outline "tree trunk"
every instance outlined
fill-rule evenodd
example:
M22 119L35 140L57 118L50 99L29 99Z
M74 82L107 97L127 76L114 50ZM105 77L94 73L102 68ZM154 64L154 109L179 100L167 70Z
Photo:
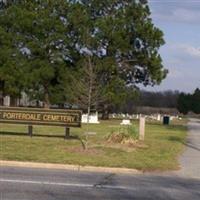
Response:
M16 107L17 105L17 98L13 96L11 96L10 99L10 107Z
M3 94L0 94L0 106L3 106L4 102L4 98Z
M44 107L45 109L49 109L50 107L50 103L49 96L48 92L45 92L44 97Z
M102 116L102 120L109 120L109 110L108 105L104 105L103 107Z
M88 96L88 100L87 111L87 127L86 131L87 129L85 140L85 147L83 148L88 149L88 136L89 128L89 124L91 109L92 93L93 81L93 77L90 77L89 80ZM91 75L93 70L91 62L91 58L89 57L88 59L89 63L88 61L89 67L89 72Z
M5 85L4 81L0 81L0 106L4 106L4 83Z
M36 100L36 107L39 108L40 106L39 100Z

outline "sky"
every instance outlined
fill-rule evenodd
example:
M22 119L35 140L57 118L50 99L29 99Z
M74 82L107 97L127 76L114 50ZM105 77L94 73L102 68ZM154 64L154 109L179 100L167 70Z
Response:
M200 0L149 0L149 4L151 11L151 17L155 25L161 29L164 33L164 37L166 44L160 49L160 53L162 57L164 67L168 69L169 73L166 79L159 86L149 87L145 89L152 91L177 90L191 93L196 89L194 88L200 87Z

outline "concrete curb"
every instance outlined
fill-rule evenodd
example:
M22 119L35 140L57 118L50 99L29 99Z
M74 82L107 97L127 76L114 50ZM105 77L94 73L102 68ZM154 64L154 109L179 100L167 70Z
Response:
M100 167L86 166L61 164L40 163L28 162L10 161L0 161L0 166L15 167L34 168L53 169L71 170L73 171L92 172L102 172L107 173L126 174L142 174L142 171L136 170L137 169L122 168L118 168Z

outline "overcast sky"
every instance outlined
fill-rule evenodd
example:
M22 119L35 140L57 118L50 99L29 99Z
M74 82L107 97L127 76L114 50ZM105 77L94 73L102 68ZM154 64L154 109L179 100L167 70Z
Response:
M187 92L193 92L196 87L200 87L200 0L149 0L150 8L152 13L152 17L155 24L158 27L164 32L166 44L161 48L160 52L163 59L163 63L165 68L169 69L169 73L167 78L160 85L153 88L148 88L148 90L158 91L171 89L172 90L179 90Z

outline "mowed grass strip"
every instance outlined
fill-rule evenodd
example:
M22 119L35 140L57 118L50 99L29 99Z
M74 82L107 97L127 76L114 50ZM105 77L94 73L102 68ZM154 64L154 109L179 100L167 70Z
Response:
M127 150L119 147L117 148L107 143L107 138L110 133L120 130L120 120L110 120L108 121L101 121L101 123L97 125L83 125L82 128L71 128L71 138L66 140L63 139L64 135L64 128L60 127L38 126L34 126L34 135L31 139L27 134L27 126L21 125L16 125L0 124L0 160L29 161L35 162L52 163L72 164L98 166L135 168L141 170L147 171L158 170L173 170L178 169L178 157L183 150L186 137L187 128L185 127L186 121L173 122L170 126L164 126L159 123L155 123L151 122L146 124L146 132L144 144L142 143L135 148ZM84 133L88 130L96 135L89 135L88 149L83 151L82 143L81 141L85 138ZM138 129L138 121L133 121L133 123Z

